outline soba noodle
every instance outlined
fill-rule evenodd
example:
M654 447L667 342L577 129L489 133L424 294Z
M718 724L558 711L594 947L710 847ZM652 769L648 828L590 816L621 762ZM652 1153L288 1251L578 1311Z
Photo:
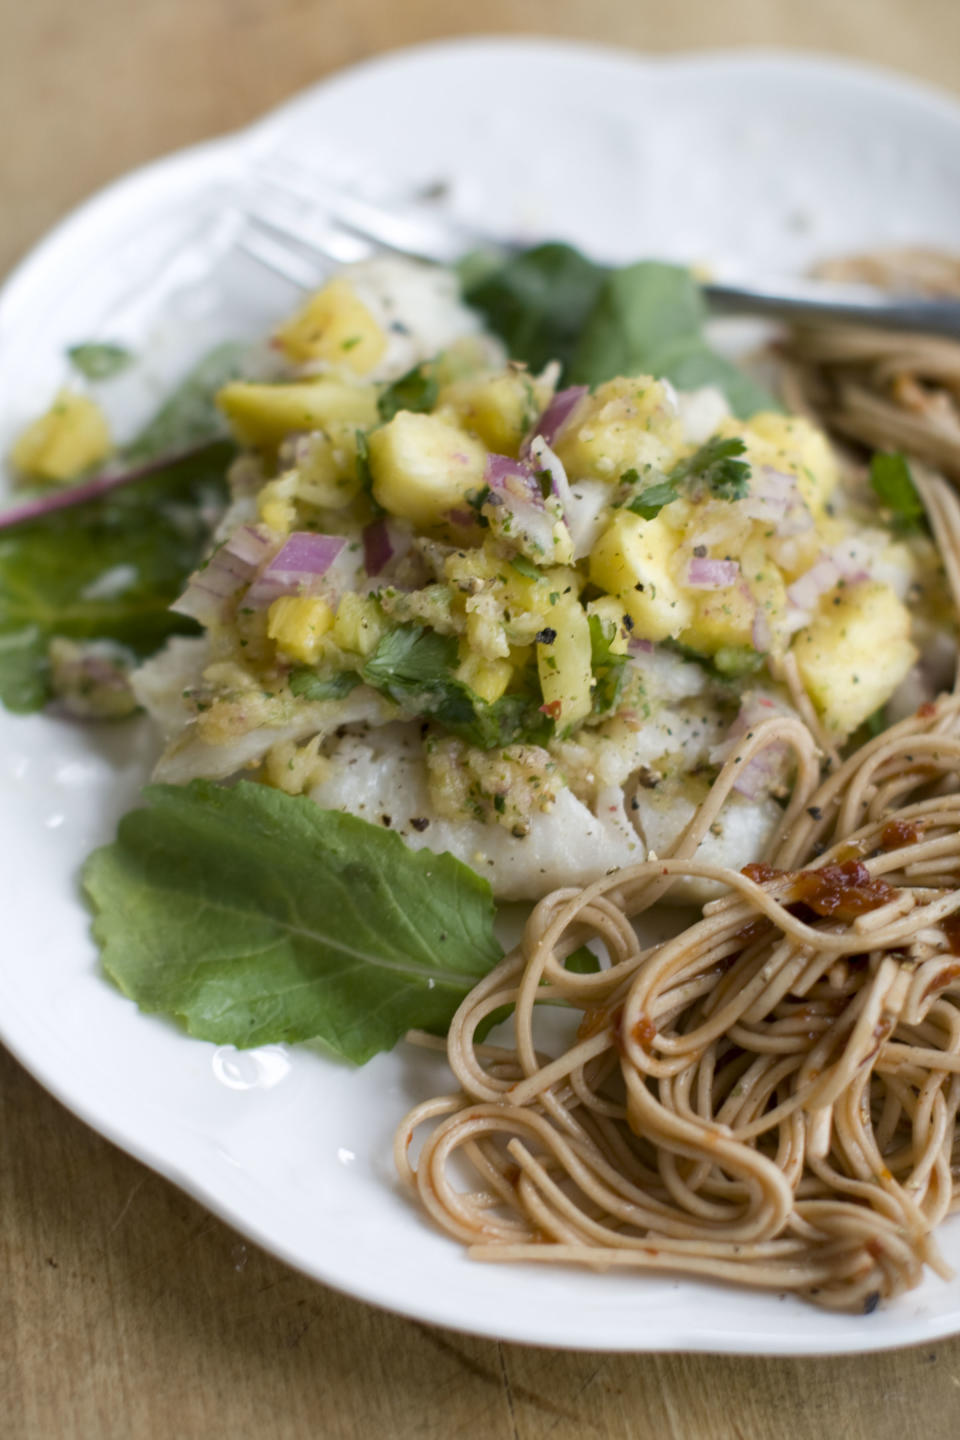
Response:
M397 1166L430 1215L481 1260L554 1262L689 1274L805 1295L826 1308L867 1310L919 1283L926 1265L948 1276L933 1239L934 1228L956 1204L960 1068L960 697L954 692L878 736L821 779L817 742L801 720L776 718L757 727L729 760L672 854L617 871L581 891L558 890L537 904L519 946L466 998L449 1029L446 1054L461 1090L418 1106L396 1135ZM790 747L797 763L793 794L765 864L736 873L696 861L696 849L732 788L740 767L767 746ZM726 888L682 934L657 944L642 945L633 924L686 875L714 880ZM960 603L960 504L943 480L917 476L956 600ZM492 1045L480 1037L503 1006L513 1008L513 1043ZM605 968L591 974L566 969L566 959L587 942L605 957ZM576 1034L550 1044L546 1020L580 1015ZM430 1122L414 1167L413 1132ZM476 1187L463 1191L455 1178L465 1165Z

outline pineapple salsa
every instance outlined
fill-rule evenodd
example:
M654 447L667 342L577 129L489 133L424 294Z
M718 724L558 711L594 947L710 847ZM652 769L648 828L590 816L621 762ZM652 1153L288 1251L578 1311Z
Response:
M278 378L226 383L216 401L242 451L230 471L231 499L212 554L173 609L201 623L202 638L175 637L134 675L136 699L157 719L167 743L156 774L168 782L242 774L398 831L409 845L449 851L487 877L500 898L530 898L666 850L685 827L736 740L764 715L804 713L825 750L842 747L923 700L930 679L918 662L950 628L939 563L927 533L882 519L875 495L844 483L826 438L805 420L768 410L737 419L716 387L683 391L651 375L619 375L592 386L561 383L559 364L516 364L457 297L450 275L379 260L342 272L274 333ZM763 852L791 778L777 758L748 767L701 850L701 858L737 867ZM21 449L63 477L70 436L49 417ZM87 408L74 410L84 460L100 436Z

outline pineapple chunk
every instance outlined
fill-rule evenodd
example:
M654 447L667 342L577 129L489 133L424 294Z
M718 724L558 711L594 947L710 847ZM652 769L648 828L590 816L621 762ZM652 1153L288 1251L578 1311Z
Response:
M342 509L351 504L363 486L357 464L357 428L345 421L334 421L324 430L313 433L298 451L297 471L298 475L297 496L313 506L330 509Z
M910 639L910 613L887 585L874 581L868 581L836 591L824 602L824 609L809 627L797 634L793 647L801 679L830 730L848 736L887 700L917 660L917 651Z
M590 713L592 680L591 643L588 618L578 601L568 597L553 608L548 634L553 631L555 638L542 640L536 646L538 671L545 712L562 728L574 724Z
M829 443L823 433L805 418L772 412L762 412L753 416L747 424L731 419L721 425L718 433L725 435L741 435L746 445L746 457L754 467L768 466L777 471L791 474L796 477L800 494L815 516L822 516L825 505L839 482L839 469Z
M632 628L629 617L625 612L625 608L621 602L613 596L607 595L587 603L587 616L596 616L602 621L615 627L614 637L610 644L611 653L621 655L627 654L629 638Z
M482 488L486 461L486 452L483 446L443 418L433 415L401 411L390 421L369 436L370 467L373 478L373 492L378 503L395 516L408 519L418 526L429 526L442 522L449 510L463 506L468 493Z
M242 443L257 446L276 447L291 433L310 432L325 428L338 421L364 428L375 424L378 418L375 387L326 378L294 383L276 384L233 382L223 387L217 395L217 404L227 417L237 437Z
M691 623L680 635L681 642L696 652L709 655L724 647L751 647L755 606L753 601L738 585L723 589L697 592L695 614Z
M62 389L47 412L27 426L13 446L10 458L15 469L34 478L56 482L70 481L107 456L113 448L107 422L99 406L87 397L67 389Z
M290 362L300 363L318 360L349 369L358 375L369 374L382 358L387 348L387 336L367 306L358 296L348 280L339 277L310 297L299 311L275 332L274 339Z
M590 557L590 577L594 583L615 596L634 622L638 637L656 641L677 637L693 620L693 603L690 595L679 588L673 579L670 566L678 538L659 515L649 521L628 511L620 510L600 537Z
M305 664L315 664L324 650L323 639L334 623L334 614L328 602L320 597L298 596L285 596L273 602L269 608L267 630L268 637L276 641L279 648L292 658Z
M496 453L515 456L523 439L536 420L541 408L534 383L526 372L517 368L511 368L503 372L459 380L443 387L438 396L438 407L451 411L463 428L480 439L488 449Z
M645 465L668 470L682 445L682 429L671 393L663 383L642 376L634 378L616 378L601 385L579 407L555 443L554 449L572 481L589 477L614 480L631 468L642 471Z
M514 668L510 660L505 658L489 661L474 653L467 650L456 672L456 678L468 687L483 700L491 704L500 699L505 692L512 677Z
M367 657L375 650L386 628L380 607L374 599L347 590L340 599L332 632L332 638L341 649Z

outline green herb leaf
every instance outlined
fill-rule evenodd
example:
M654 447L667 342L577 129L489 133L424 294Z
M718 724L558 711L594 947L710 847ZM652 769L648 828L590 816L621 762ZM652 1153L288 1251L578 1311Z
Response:
M144 792L148 808L133 811L121 820L117 841L91 855L84 872L84 889L95 911L94 932L107 973L143 1010L173 1016L198 1038L239 1047L319 1039L356 1064L391 1046L412 1026L442 1034L466 993L503 955L493 932L494 907L489 884L451 856L411 850L391 831L248 781L228 788L198 780L187 786L155 786Z
M41 708L52 695L46 653L54 635L76 640L107 638L124 643L142 657L153 653L171 633L196 633L194 622L171 613L168 608L201 560L209 541L209 514L225 503L224 473L235 451L225 442L178 462L136 484L0 534L0 703L20 714Z
M872 458L870 466L870 484L881 503L893 513L898 528L903 532L915 531L926 526L926 512L922 501L913 481L909 463L903 454L896 452L877 452Z
M390 422L399 411L411 411L417 413L426 413L431 411L436 403L439 387L430 366L424 363L413 368L390 385L378 398L378 411L382 422Z
M221 387L240 373L242 359L247 347L236 342L227 342L217 347L202 359L173 392L141 433L124 452L125 458L132 463L149 461L225 434L225 423L214 402L216 394Z
M308 668L301 668L291 672L289 682L290 690L294 695L312 701L322 701L342 699L353 690L360 681L360 675L350 670L329 671L325 673Z
M672 479L665 479L648 487L630 501L625 508L645 519L654 519L663 508L679 498L679 489ZM637 472L628 472L622 479L628 479L629 475Z
M121 345L109 342L87 342L67 348L67 355L74 368L88 380L99 381L110 379L128 368L136 360L133 352Z
M465 277L464 294L467 303L483 315L489 327L504 340L511 358L526 361L534 372L556 358L568 370L583 330L603 284L605 271L565 244L551 243L534 248L476 277Z
M366 683L397 702L406 712L430 718L451 733L484 750L519 742L544 744L552 733L552 722L539 711L539 693L509 693L493 703L484 700L453 675L459 661L456 637L441 635L421 626L405 625L386 632L361 672Z
M627 655L613 653L611 647L617 636L617 627L612 621L604 619L597 615L589 615L589 627L591 646L591 666L595 681L592 697L593 711L598 714L603 714L615 709L622 691Z
M738 436L726 439L714 435L693 454L672 469L669 480L676 485L692 480L700 480L719 498L733 501L745 498L749 492L750 464L735 457L745 454L745 443Z
M721 646L712 657L713 668L721 678L738 678L756 673L762 669L766 663L766 656L746 646Z
M530 561L526 557L519 555L514 555L510 561L511 567L524 577L532 580L537 581L543 578L543 573Z

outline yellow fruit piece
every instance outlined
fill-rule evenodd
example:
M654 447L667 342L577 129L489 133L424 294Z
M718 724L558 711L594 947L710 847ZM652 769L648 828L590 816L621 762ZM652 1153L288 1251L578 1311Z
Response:
M590 713L592 680L590 635L587 615L577 600L568 598L554 607L549 628L556 633L552 641L538 643L536 648L538 672L545 711L561 728L576 723Z
M480 443L443 418L435 415L400 411L389 423L374 431L369 438L369 455L374 495L379 504L393 515L408 519L416 525L428 527L442 522L449 510L463 507L468 494L482 488L487 453Z
M694 602L695 612L691 623L681 632L680 639L683 644L702 654L713 654L722 647L751 647L755 608L754 600L735 585L725 589L696 592Z
M794 475L801 495L816 517L822 515L825 505L839 482L839 471L832 449L824 434L805 418L772 412L762 412L755 415L746 423L730 419L720 427L718 433L727 436L739 435L746 444L746 457L753 467L767 466L779 472Z
M456 678L466 685L483 700L492 703L500 699L506 690L512 677L514 667L509 659L486 660L479 656L468 651L461 662L456 672Z
M596 616L607 625L611 624L615 627L613 639L610 644L610 653L622 655L628 653L628 642L633 627L630 618L621 602L613 596L608 595L589 602L586 607L588 616Z
M232 382L221 389L217 396L217 404L226 416L237 438L244 444L261 447L275 447L289 434L321 430L338 421L348 422L355 427L366 428L378 421L375 387L326 378L302 382L277 384Z
M305 664L314 664L323 653L323 638L334 624L334 614L329 604L320 597L285 596L273 602L268 611L267 633L288 656Z
M33 478L56 482L70 481L107 456L113 448L107 421L99 406L92 399L68 389L62 389L47 412L27 426L12 447L11 460L16 470Z
M671 572L671 562L678 538L659 515L649 521L622 509L615 516L596 544L590 558L590 579L615 597L634 622L636 636L654 641L675 638L691 623L694 609L691 597L677 586Z
M331 637L341 649L367 657L375 650L386 628L382 613L376 601L371 598L347 591L342 597L338 605Z
M438 407L451 411L463 429L478 437L488 449L496 453L515 456L524 437L531 428L541 410L533 381L526 372L516 368L511 368L503 372L460 380L442 388L438 397Z
M310 297L302 307L275 332L274 339L291 362L298 363L319 360L348 369L359 375L369 374L382 358L387 348L387 336L367 306L358 296L348 280L339 277Z
M682 431L673 399L663 383L646 376L631 378L621 377L602 384L578 408L555 443L554 449L572 481L589 477L615 480L631 468L643 472L645 465L668 470L682 445Z
M808 628L798 633L792 647L802 682L830 729L844 736L851 733L886 702L916 661L918 652L910 640L910 613L888 586L874 580L837 590L824 599L822 612Z

